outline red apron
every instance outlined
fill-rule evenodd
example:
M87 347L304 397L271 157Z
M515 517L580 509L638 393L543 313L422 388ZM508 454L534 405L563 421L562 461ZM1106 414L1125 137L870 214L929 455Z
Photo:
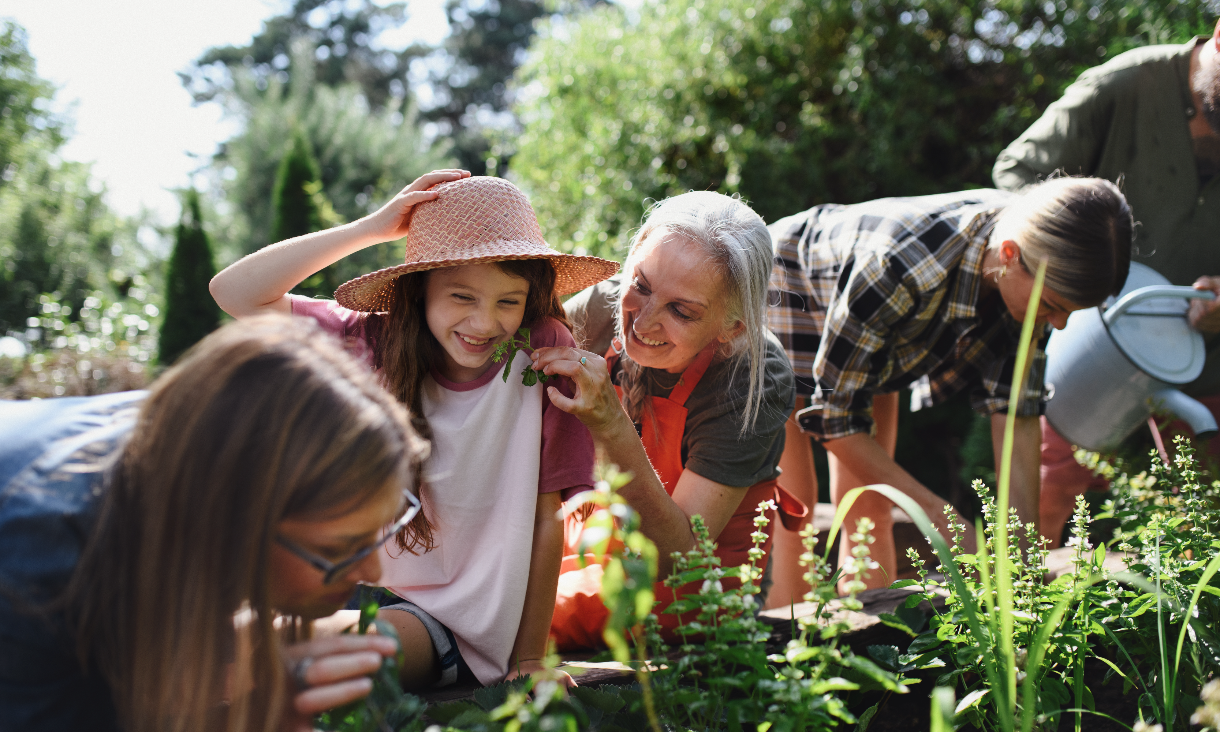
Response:
M605 647L602 633L608 613L600 597L602 566L594 563L581 569L578 555L572 554L563 559L551 631L560 652ZM687 414L685 403L712 362L715 351L714 344L703 351L684 372L668 398L650 397L654 418L642 418L641 438L650 461L667 492L671 496L684 469L680 452ZM718 538L716 555L725 569L747 564L757 505L763 500L775 500L784 525L792 530L799 529L809 510L801 501L779 486L775 478L751 486ZM672 642L677 640L673 632L679 623L680 615L661 613L680 594L698 593L701 583L692 583L675 591L658 582L654 589L659 604L656 609L664 637ZM565 528L565 551L571 551L581 526L578 521L570 519ZM739 579L727 579L721 582L726 589L740 586ZM605 357L611 370L617 356L612 352ZM761 549L768 553L771 541L770 531ZM696 611L680 617L684 622L693 621ZM774 521L774 511L767 515Z

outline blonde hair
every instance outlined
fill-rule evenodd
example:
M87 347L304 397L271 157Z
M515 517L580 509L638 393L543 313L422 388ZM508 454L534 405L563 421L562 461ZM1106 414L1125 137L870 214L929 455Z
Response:
M270 606L269 557L278 523L288 517L340 515L388 489L401 490L414 484L428 446L411 429L405 410L329 336L310 322L273 316L229 325L206 338L153 385L119 458L108 475L97 523L65 593L63 605L75 630L81 664L97 668L111 686L122 727L133 732L212 730L227 689L239 689L228 702L227 727L231 730L271 730L277 728L287 694L279 639L273 625L279 610ZM237 662L230 685L225 678L236 649ZM287 626L301 626L300 619L288 618Z
M1077 305L1091 307L1120 292L1128 276L1134 227L1131 209L1118 187L1104 178L1064 177L1052 178L1029 188L1000 214L988 246L996 250L1008 239L1019 244L1021 265L1033 274L1044 260L1047 264L1046 287Z
M723 346L717 356L722 359L744 354L748 369L748 389L740 430L743 435L754 426L760 409L765 380L767 290L772 264L772 248L770 235L761 217L739 198L712 192L689 192L660 201L648 211L644 222L632 240L623 270L630 273L641 254L641 245L654 231L665 230L679 234L698 244L707 255L712 268L723 280L726 292L724 330L741 323L742 332ZM624 407L633 421L639 422L647 407L647 386L643 367L631 360L625 351L621 355L621 373L619 379ZM622 314L622 295L631 284L625 277L616 312L616 333L621 343L626 343Z

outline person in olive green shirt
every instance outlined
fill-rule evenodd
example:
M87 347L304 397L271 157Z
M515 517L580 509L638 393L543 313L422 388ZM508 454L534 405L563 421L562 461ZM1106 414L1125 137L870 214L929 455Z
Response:
M1175 284L1220 291L1220 21L1210 37L1198 37L1184 44L1151 46L1123 53L1102 65L1085 71L1045 113L999 155L992 174L997 187L1016 191L1056 171L1107 178L1122 186L1138 224L1133 262L1145 263ZM1094 482L1090 473L1073 461L1071 447L1044 422L1040 527L1044 536L1057 543L1077 495ZM1207 337L1208 355L1203 374L1184 389L1217 412L1220 407L1220 329L1220 302L1191 301L1190 323Z

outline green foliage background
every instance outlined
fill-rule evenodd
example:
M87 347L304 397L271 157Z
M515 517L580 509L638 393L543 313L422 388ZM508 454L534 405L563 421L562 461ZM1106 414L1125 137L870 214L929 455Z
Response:
M494 154L513 154L512 175L528 190L552 244L612 255L619 252L649 201L694 188L742 194L769 222L825 202L849 203L886 196L927 194L989 185L993 159L1083 70L1134 46L1182 40L1211 30L1215 9L1200 3L1153 0L1139 4L1109 0L1014 1L1010 0L763 0L746 4L729 0L664 0L642 4L637 12L606 5L580 16L544 25L516 79L521 135L504 135Z
M135 279L155 258L136 237L141 220L117 218L104 202L105 189L91 175L88 165L63 160L58 154L65 140L66 121L49 111L54 88L37 75L24 30L9 21L0 21L0 334L25 331L30 320L42 314L41 296L51 293L75 314L95 291L109 298L125 298Z

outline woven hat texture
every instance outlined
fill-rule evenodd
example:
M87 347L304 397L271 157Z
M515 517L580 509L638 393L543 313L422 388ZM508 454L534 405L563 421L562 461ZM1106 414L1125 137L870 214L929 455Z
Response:
M534 212L525 194L508 181L494 177L472 177L437 185L432 189L441 194L436 199L415 205L405 241L405 263L362 276L341 285L334 295L342 307L365 312L388 312L395 278L407 273L460 265L523 259L550 259L556 271L556 291L561 296L580 291L615 274L618 263L596 257L565 254L550 248L544 240Z

